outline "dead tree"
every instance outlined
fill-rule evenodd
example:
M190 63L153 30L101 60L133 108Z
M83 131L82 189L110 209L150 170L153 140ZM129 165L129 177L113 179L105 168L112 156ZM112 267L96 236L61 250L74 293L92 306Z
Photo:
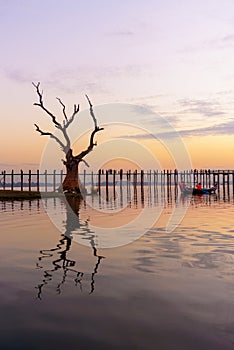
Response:
M67 130L70 125L79 112L79 104L74 104L73 112L70 117L67 116L66 107L59 97L57 99L62 108L63 116L64 118L62 124L57 120L56 116L45 107L43 99L43 92L40 88L40 82L36 83L38 84L32 83L36 90L38 97L39 101L33 105L40 107L51 118L53 123L58 130L60 130L64 140L63 141L52 133L42 131L38 125L34 124L37 132L39 132L42 136L46 135L53 139L58 143L62 150L65 154L65 160L61 160L66 167L66 176L64 180L60 189L65 192L74 193L81 193L81 185L79 184L78 173L78 167L81 161L85 162L84 157L90 153L97 144L94 140L95 134L100 131L105 129L99 127L93 110L93 106L88 96L86 95L87 100L89 104L90 115L93 121L94 125L93 131L91 132L88 147L77 155L74 155L73 152L71 142L67 132Z

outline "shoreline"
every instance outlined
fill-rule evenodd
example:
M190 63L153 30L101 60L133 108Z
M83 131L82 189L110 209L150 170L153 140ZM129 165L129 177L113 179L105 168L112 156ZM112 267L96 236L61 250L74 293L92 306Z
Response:
M54 192L49 192L27 191L7 190L0 190L0 201L9 200L31 200L44 198L63 197L64 195L64 193Z

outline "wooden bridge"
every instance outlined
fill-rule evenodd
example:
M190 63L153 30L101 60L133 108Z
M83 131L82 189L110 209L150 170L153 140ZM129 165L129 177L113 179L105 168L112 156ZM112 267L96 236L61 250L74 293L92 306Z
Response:
M99 170L97 173L84 171L78 175L85 188L93 189L94 188L100 192L104 186L108 192L108 187L112 187L129 184L135 187L154 186L164 186L169 187L173 186L177 187L180 182L183 181L189 186L193 187L200 182L203 187L210 187L215 183L217 183L218 191L228 192L232 191L234 194L234 170L220 170L200 169L202 170L193 169L184 171L174 170L154 170L128 171L108 169L110 170ZM30 170L26 172L22 170L18 172L13 170L9 171L3 170L0 176L0 190L7 190L33 191L56 191L66 175L63 170L48 172L46 169L43 173L38 170L34 171Z

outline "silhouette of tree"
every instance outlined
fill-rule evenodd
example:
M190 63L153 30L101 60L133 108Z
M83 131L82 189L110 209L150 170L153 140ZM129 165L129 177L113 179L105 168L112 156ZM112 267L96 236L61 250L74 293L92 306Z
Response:
M59 97L57 99L62 108L63 116L64 118L62 124L58 121L56 116L49 110L45 107L43 99L43 92L40 88L40 82L36 83L38 84L32 83L36 90L39 100L33 105L40 107L51 119L56 128L61 131L62 136L64 140L62 140L50 132L46 132L41 130L39 126L35 123L36 131L38 132L43 136L48 136L53 139L58 143L65 155L66 160L62 160L66 168L66 176L62 184L61 189L64 191L74 193L80 193L81 190L78 179L78 167L81 161L88 165L84 159L86 155L90 153L97 144L94 140L96 133L105 129L99 127L94 113L93 106L88 96L86 96L89 106L90 115L93 121L94 125L93 130L90 135L89 144L87 148L76 155L73 154L72 146L67 130L74 120L77 115L79 111L79 104L74 104L73 112L69 118L67 114L65 105Z
M37 298L42 299L43 290L45 286L53 282L54 274L58 271L62 271L62 276L61 281L57 284L55 288L58 294L61 294L62 290L62 286L66 283L66 279L69 273L74 275L74 282L75 286L80 286L80 290L82 291L82 279L85 273L76 268L78 262L75 260L71 260L68 258L68 254L71 248L72 242L73 234L78 233L84 237L89 242L93 252L93 256L96 258L96 262L92 272L91 273L90 290L89 294L93 293L95 289L95 276L98 272L99 265L104 257L98 254L94 239L96 235L90 229L88 225L88 221L81 221L79 217L80 206L82 199L75 197L68 196L65 201L66 211L67 209L67 215L64 234L62 234L58 244L54 248L41 250L38 260L37 267L44 270L42 282L37 285L36 289L38 289ZM43 262L45 260L50 260L53 268L44 269Z

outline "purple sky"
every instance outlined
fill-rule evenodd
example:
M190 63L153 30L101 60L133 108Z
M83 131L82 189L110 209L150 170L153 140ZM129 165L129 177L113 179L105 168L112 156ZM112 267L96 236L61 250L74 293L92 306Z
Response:
M1 49L0 63L1 85L1 123L0 162L32 161L31 156L24 150L34 142L39 144L36 152L41 152L44 141L38 141L32 126L38 119L38 113L32 105L36 98L31 81L41 81L48 102L53 108L56 95L72 106L74 102L81 102L81 107L86 108L84 93L89 94L95 104L119 102L134 103L158 112L170 121L183 137L194 136L205 136L208 131L216 136L220 133L223 137L234 136L233 116L234 50L234 2L230 0L163 1L151 0L142 1L134 0L117 1L105 0L93 1L49 0L33 1L0 0L0 27ZM8 150L18 144L19 154L14 157ZM45 127L50 125L49 120L44 120ZM21 144L22 136L25 140Z

